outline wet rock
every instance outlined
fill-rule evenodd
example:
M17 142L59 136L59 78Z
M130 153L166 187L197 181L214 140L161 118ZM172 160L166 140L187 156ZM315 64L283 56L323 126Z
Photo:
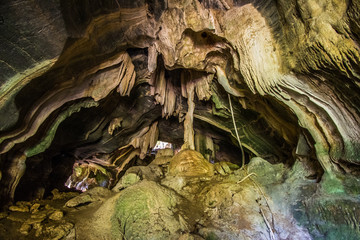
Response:
M75 207L81 205L103 200L111 195L112 193L109 189L102 187L95 187L83 193L76 197L71 199L65 203L65 206L68 207Z
M49 217L49 219L53 220L58 221L62 219L64 215L62 211L61 210L57 210L53 212Z

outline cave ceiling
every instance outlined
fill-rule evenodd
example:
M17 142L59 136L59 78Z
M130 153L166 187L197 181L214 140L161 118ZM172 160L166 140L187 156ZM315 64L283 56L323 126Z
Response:
M86 161L106 169L117 177L134 158L144 159L157 140L170 142L179 147L196 149L203 153L210 151L211 158L223 158L241 165L241 153L238 142L242 145L246 156L259 156L273 163L280 162L291 164L296 156L307 157L319 163L325 172L331 174L359 174L360 154L359 96L360 83L359 52L360 32L360 3L356 1L248 0L188 0L184 1L170 0L63 1L51 0L29 1L12 0L0 4L1 23L0 76L0 160L2 201L13 200L16 188L27 189L28 185L35 186L31 190L49 187L57 177L65 182L75 161Z

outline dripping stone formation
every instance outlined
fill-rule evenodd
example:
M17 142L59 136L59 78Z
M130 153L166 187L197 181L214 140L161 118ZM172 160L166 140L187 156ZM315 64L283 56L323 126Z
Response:
M188 240L211 239L291 240L316 239L360 239L360 1L322 0L102 0L87 1L65 0L9 0L0 2L0 239L125 239L165 239Z

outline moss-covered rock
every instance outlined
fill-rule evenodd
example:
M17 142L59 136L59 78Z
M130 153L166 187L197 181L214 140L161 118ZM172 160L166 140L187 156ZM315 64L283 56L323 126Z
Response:
M127 188L122 191L116 203L114 215L112 217L112 229L115 235L123 235L127 239L178 239L180 233L185 227L180 223L179 218L174 212L178 199L175 193L161 186L154 182L144 180L140 183Z

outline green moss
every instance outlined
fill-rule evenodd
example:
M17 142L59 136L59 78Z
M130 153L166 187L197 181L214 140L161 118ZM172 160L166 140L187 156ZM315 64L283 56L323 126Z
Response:
M341 194L345 192L343 181L339 178L341 177L337 177L331 173L329 173L325 172L322 178L321 185L321 187L322 191L326 194Z
M215 233L211 232L206 236L206 240L220 240L220 239Z
M218 94L213 94L211 97L211 99L213 103L212 108L212 112L214 115L226 118L230 117L229 116L229 111L225 110L227 109L225 105L217 95Z
M25 151L25 155L28 157L31 157L45 151L51 144L55 136L57 130L59 126L63 121L74 113L78 112L83 108L90 108L96 106L98 106L98 103L92 100L86 100L79 103L75 104L71 106L65 111L59 114L59 115L42 140L36 145L30 148Z
M112 229L113 235L124 235L128 239L168 239L172 236L176 235L180 230L180 225L171 210L176 204L176 199L173 193L153 182L144 180L140 183L129 187L122 191L120 196L117 201L114 214L112 217Z

